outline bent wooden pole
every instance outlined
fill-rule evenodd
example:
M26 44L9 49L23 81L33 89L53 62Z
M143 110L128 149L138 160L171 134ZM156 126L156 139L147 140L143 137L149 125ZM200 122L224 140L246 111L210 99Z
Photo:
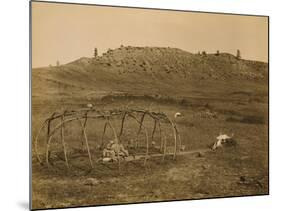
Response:
M144 127L146 138L146 156L144 161L144 165L146 165L147 160L149 157L149 141L147 129Z
M163 154L162 161L164 161L166 153L166 141L167 143L166 138L166 134L164 133L163 147Z
M61 125L62 123L61 128L61 139L64 153L65 161L67 168L69 168L68 160L67 156L67 152L64 138L64 122L63 124L64 120L64 115L62 115L61 118Z
M120 165L120 154L119 156L120 152L119 139L118 140L117 134L115 129L111 123L111 122L108 117L107 119L106 117L108 124L112 130L115 138L114 142L118 145L117 150L118 167L119 173L120 173L121 166Z
M57 113L55 111L47 121L48 122L47 133L47 141L48 139L50 134L51 128L51 124L54 119L54 118Z
M148 132L145 126L143 126L143 121L139 121L133 114L128 115L130 116L134 119L135 119L136 122L139 123L140 127L143 127L145 132L146 138L146 154L144 162L144 165L146 165L147 160L149 157L149 143Z
M178 139L179 143L179 150L183 149L182 148L182 143L180 134L176 126L176 125L175 123L175 127Z
M153 141L154 137L154 134L156 130L157 121L158 120L154 119L154 124L152 133L151 137L151 141Z
M141 132L144 119L144 118L146 114L146 112L144 112L142 116L140 121L137 120L139 123L140 124L139 127L137 134L136 141L136 149L138 146L138 139L140 132Z
M115 139L117 142L118 144L119 142L116 131L111 122L108 118L107 121L107 122L111 129L112 129Z
M161 124L159 120L158 123L159 130L160 142L160 152L163 152L163 142L162 133Z
M87 119L88 115L88 112L90 111L86 111L84 115L85 117L85 119L82 127L85 128L87 123L88 117ZM81 143L82 146L82 150L84 150L83 140ZM82 131L82 136L84 136L83 129Z
M177 147L177 135L175 127L176 126L172 123L173 132L174 136L174 152L173 159L176 159Z
M120 131L119 134L119 138L120 138L123 132L123 129L125 120L127 113L128 112L125 112L122 118Z
M54 112L48 120L47 132L47 136L46 141L48 141L50 135L51 129L51 124L53 120L56 120L54 118L57 113L58 112ZM51 155L51 151L50 151L48 156L50 157Z
M46 125L47 125L48 121L45 121L41 126L35 138L34 143L34 148L36 156L37 159L40 164L42 164L42 162L39 155L38 148L38 140L41 133L41 132Z
M52 139L56 131L60 129L63 123L64 124L68 122L71 122L77 120L83 119L85 117L73 117L75 118L70 118L66 120L65 120L57 125L55 127L51 133L50 132L49 138L47 142L46 150L45 154L46 152L46 162L49 167L49 152Z
M84 125L82 121L80 120L82 119L79 120L80 122L83 133L86 146L87 150L90 163L90 164L93 169L93 165L92 158L88 142L88 140L86 132L86 125Z
M175 124L167 117L168 120L171 125L173 131L174 139L174 150L173 159L176 159L177 147L177 133Z
M103 148L104 142L104 137L107 127L108 123L107 121L104 125L103 133L101 139L101 143L100 147Z

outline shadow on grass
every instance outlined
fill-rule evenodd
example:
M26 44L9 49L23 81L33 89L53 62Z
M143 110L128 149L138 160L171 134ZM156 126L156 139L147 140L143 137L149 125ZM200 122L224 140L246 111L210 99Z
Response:
M226 119L227 122L237 122L249 124L265 124L265 120L264 117L260 116L250 116L238 117L232 116Z

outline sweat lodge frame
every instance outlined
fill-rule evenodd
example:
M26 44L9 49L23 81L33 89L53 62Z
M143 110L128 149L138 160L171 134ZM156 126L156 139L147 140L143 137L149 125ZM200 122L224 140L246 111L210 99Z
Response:
M173 133L174 150L173 155L173 159L175 159L178 151L181 149L181 142L180 135L175 122L170 119L165 113L161 112L155 112L147 110L135 109L113 110L104 111L96 110L92 108L88 108L86 109L82 109L69 111L65 111L61 113L54 112L51 116L44 121L37 133L35 140L34 148L36 155L37 159L39 163L44 164L38 152L38 143L40 139L40 135L45 127L47 133L45 137L46 142L45 157L45 161L48 167L49 166L50 148L51 142L55 133L60 131L61 137L61 141L64 153L65 164L69 169L69 161L67 155L67 150L65 144L64 129L69 122L77 121L80 123L83 136L87 150L89 160L91 168L94 168L92 157L88 142L88 136L86 131L87 125L88 120L93 119L101 119L106 120L104 127L102 136L100 146L104 146L104 136L106 132L107 127L110 127L114 135L114 140L115 144L121 144L121 138L123 131L125 122L127 118L131 118L137 122L139 126L136 136L136 143L138 143L138 139L142 130L145 130L146 150L144 161L145 166L149 156L149 147L154 138L156 130L157 125L159 129L160 139L160 151L162 151L163 161L166 155L167 141L166 136L164 132L161 128L161 124L167 124L171 126ZM154 121L152 133L150 139L147 128L144 124L144 120L146 116L150 118L150 120ZM116 130L111 122L111 118L116 116L121 118L120 126L121 125L119 133L117 134ZM60 122L56 126L52 128L51 126L54 121L60 119ZM118 157L117 159L119 168L120 170L120 162L119 153L117 153ZM140 119L137 118L137 114L141 115Z

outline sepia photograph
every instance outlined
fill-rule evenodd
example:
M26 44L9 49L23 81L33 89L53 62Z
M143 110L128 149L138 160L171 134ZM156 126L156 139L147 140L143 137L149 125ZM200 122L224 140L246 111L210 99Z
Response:
M31 98L31 136L30 140L31 184L31 195L30 202L32 210L172 201L248 196L269 195L269 16L258 15L219 13L114 6L88 4L30 1L30 32L31 52L30 56Z

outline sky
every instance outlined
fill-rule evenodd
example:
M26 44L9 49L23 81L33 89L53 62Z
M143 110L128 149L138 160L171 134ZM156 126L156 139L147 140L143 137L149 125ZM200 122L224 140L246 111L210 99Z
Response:
M64 64L83 57L92 57L94 53L94 48L97 48L99 55L109 49L119 48L121 44L125 46L144 46L173 47L182 49L195 54L199 51L205 51L208 53L213 53L217 51L235 54L238 48L240 50L242 58L267 62L268 58L268 17L234 15L201 13L160 10L127 8L81 5L38 2L32 2L32 67L41 67L50 65L55 65L57 61Z

